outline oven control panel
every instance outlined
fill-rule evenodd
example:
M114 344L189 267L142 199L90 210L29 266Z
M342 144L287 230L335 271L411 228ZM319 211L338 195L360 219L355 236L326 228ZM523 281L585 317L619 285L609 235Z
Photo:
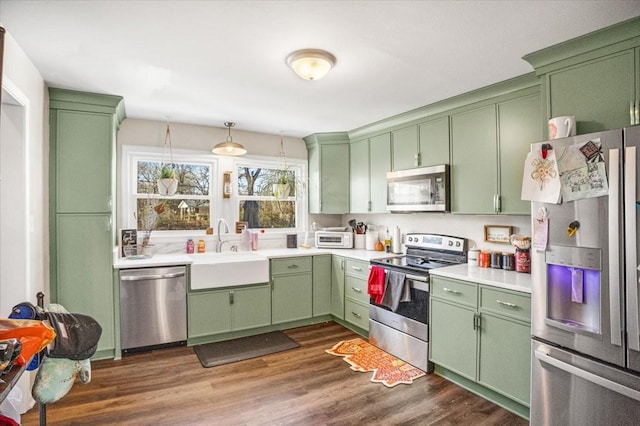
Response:
M466 251L466 239L462 238L433 234L411 233L405 235L405 245L408 247L413 247L426 249L443 250L458 252L463 253Z

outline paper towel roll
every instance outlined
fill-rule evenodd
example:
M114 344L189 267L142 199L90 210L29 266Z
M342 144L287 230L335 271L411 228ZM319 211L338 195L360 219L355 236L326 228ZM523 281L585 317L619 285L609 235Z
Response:
M392 239L392 252L397 254L402 253L402 240L400 228L396 226L393 232Z

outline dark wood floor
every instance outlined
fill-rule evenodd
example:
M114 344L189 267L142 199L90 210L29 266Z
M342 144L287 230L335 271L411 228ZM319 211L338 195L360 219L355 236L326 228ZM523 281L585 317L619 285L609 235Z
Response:
M47 425L350 425L527 425L525 420L433 374L418 379L411 385L401 385L391 388L370 382L371 373L353 372L342 359L323 352L339 341L359 337L352 332L333 322L288 330L287 334L300 344L299 348L250 360L206 369L202 368L192 348L180 347L127 356L120 361L106 360L92 362L92 382L86 386L78 382L63 399L47 407ZM38 425L37 406L22 416L23 425Z

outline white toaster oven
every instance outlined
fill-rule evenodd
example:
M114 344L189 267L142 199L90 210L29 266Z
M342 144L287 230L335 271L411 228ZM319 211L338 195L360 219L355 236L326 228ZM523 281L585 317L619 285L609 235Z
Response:
M315 246L319 248L352 248L354 243L353 232L321 231L316 231L315 236Z

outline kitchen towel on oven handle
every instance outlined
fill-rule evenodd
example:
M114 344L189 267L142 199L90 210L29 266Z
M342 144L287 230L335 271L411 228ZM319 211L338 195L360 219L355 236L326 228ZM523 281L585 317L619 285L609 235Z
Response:
M402 302L407 302L411 301L410 285L406 281L406 274L401 272L393 271L388 271L386 276L384 293L380 304L389 308L394 312L396 312L401 301Z
M368 294L374 299L376 304L380 304L383 297L385 284L385 280L386 272L384 268L377 266L371 266L368 279Z

